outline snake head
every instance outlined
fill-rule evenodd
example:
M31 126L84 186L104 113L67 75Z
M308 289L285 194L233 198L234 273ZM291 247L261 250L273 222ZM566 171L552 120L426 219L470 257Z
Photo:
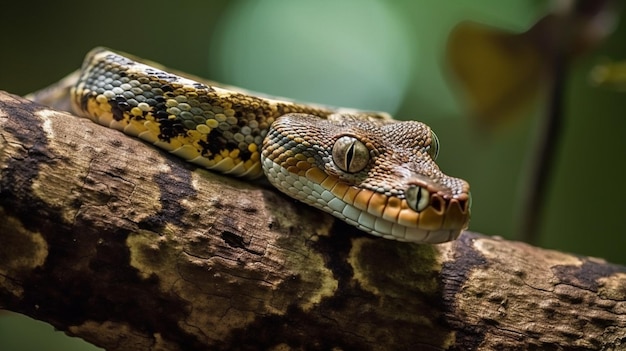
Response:
M269 181L282 191L304 202L321 209L371 234L394 240L427 243L439 243L455 239L469 224L471 200L468 183L461 179L448 176L441 171L435 161L438 151L438 140L429 127L418 121L397 121L368 115L350 114L336 114L325 118L304 114L288 114L276 119L264 140L262 157L263 167Z

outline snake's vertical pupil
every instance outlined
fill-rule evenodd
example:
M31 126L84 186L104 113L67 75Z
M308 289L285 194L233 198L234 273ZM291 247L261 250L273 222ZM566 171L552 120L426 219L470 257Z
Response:
M418 206L422 198L422 192L420 191L418 191L416 195L415 203L414 207L416 208L420 207Z
M413 185L408 188L405 193L405 197L408 204L412 209L418 212L422 211L429 205L430 199L430 193L423 187Z
M359 140L351 136L343 136L338 139L335 142L332 149L332 155L333 161L338 168L343 171L349 173L356 173L364 169L369 163L370 158L369 149Z
M346 153L346 158L344 167L349 170L351 168L350 166L355 155L354 156L355 151L354 142L352 142L349 147L349 148Z

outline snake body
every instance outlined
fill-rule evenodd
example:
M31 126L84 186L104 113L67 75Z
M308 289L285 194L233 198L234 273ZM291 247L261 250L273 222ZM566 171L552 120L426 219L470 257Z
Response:
M439 243L455 239L468 225L470 214L470 196L468 182L442 173L435 162L439 141L429 127L418 121L397 121L382 113L370 113L305 104L267 97L166 71L156 64L102 48L96 48L86 55L79 78L71 92L73 111L98 123L140 138L202 167L230 175L253 179L266 175L271 184L291 197L323 210L368 233L390 239L414 242Z

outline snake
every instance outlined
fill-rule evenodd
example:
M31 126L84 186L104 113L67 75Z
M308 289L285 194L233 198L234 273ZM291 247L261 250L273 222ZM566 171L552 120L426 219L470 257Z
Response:
M468 181L443 174L435 161L439 151L439 140L430 127L420 121L400 121L383 112L371 112L306 103L252 92L206 80L166 68L156 63L103 47L97 47L86 54L78 79L70 90L71 105L75 114L142 140L208 170L248 180L266 177L270 184L290 197L326 212L367 233L384 238L407 242L436 244L456 239L469 226L471 199Z

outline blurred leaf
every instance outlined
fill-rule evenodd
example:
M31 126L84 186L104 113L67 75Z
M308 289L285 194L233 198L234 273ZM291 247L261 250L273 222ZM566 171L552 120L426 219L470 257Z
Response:
M457 25L450 35L448 42L447 58L455 77L459 80L468 110L481 129L490 131L515 119L526 114L537 101L537 97L546 93L545 89L551 85L556 65L567 65L570 61L593 48L613 31L616 21L616 14L612 1L572 0L555 0L552 12L544 16L524 33L513 33L476 23L464 22Z
M542 55L538 50L529 33L513 34L472 22L462 22L452 32L449 39L447 57L454 74L461 84L462 91L465 95L465 102L472 118L475 118L481 128L490 129L527 111L537 94L546 73Z

